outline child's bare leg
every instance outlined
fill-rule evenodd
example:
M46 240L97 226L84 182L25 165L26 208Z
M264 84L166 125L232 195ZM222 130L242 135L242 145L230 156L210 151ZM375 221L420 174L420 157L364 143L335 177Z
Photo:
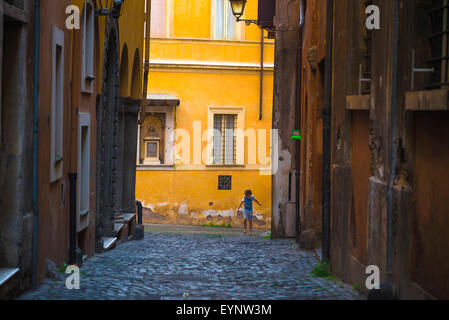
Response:
M244 233L246 233L247 227L247 219L244 219Z
M250 235L252 235L252 220L249 220L249 227Z

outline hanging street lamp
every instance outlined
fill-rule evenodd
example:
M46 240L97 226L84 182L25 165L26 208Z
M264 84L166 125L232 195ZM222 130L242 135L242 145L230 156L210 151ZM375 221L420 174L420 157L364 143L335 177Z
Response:
M229 0L231 5L231 7L233 14L236 18L237 23L238 22L243 21L246 25L250 25L252 23L258 25L258 20L248 19L241 19L242 15L243 16L247 0Z

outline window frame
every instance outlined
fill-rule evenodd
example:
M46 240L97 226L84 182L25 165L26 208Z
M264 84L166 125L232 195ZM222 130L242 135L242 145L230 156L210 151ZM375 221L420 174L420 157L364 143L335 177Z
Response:
M91 159L90 155L91 125L91 117L89 113L84 113L80 112L78 115L78 155L77 173L78 171L77 180L77 231L79 232L86 228L89 224L90 216L90 173ZM83 149L83 128L87 128L86 139Z
M213 106L208 108L208 112L207 141L208 141L206 150L207 154L207 160L206 164L209 166L219 166L223 167L236 166L244 166L245 164L244 158L245 152L244 140L245 138L244 132L245 132L245 107L217 107ZM236 145L235 147L236 153L235 157L236 161L234 164L215 164L213 159L214 121L214 116L220 114L227 114L236 115L237 118L236 123L237 124L234 129L235 141Z
M87 93L93 93L93 82L95 79L95 71L94 67L95 53L95 7L91 1L86 1L84 6L83 15L82 40L82 59L81 78L81 82L82 92ZM90 9L90 17L87 16Z
M157 165L161 164L160 158L159 158L161 143L161 138L152 137L150 138L144 138L145 146L145 156L143 162L143 164L148 165ZM156 157L149 157L148 154L148 145L152 143L156 143L157 147L156 153Z
M430 30L429 36L432 40L430 42L431 54L428 60L428 64L432 67L437 70L440 76L439 82L431 82L427 85L431 88L427 90L437 89L441 89L449 85L449 65L448 67L449 59L449 48L448 44L449 36L449 0L443 0L442 7L438 7L431 10L433 12L432 14L428 13L429 19L431 22L434 15L442 14L441 21L441 30ZM434 45L435 39L439 39L439 46L441 44L440 53L433 52L435 48ZM439 65L438 70L435 65Z
M211 31L212 39L215 40L234 41L242 39L242 32L241 23L237 23L232 13L227 15L223 17L223 37L217 37L217 27L216 2L220 0L215 0L211 0ZM231 19L235 24L235 37L230 39L228 32L228 26L229 20L227 19ZM221 0L223 2L224 6L224 12L232 12L229 1L227 0Z
M421 69L421 72L414 72L412 68L410 79L411 77L409 92L419 92L432 91L444 89L449 85L449 49L448 45L449 35L449 1L443 0L442 6L426 3L423 8L423 4L415 0L407 4L410 8L410 16L407 17L407 23L413 25L413 40L408 45L411 67ZM441 49L445 48L444 52L435 51L441 44ZM435 25L442 28L434 31ZM436 18L441 14L441 21ZM440 76L439 79L435 78L436 74ZM441 22L441 25L432 23ZM442 79L444 73L445 79Z
M406 88L405 97L405 110L410 111L449 111L449 97L449 48L446 46L447 58L446 71L445 73L448 77L447 83L443 83L441 76L443 73L443 63L437 68L438 63L431 63L431 61L437 61L435 52L439 55L432 43L436 38L429 36L438 34L431 28L431 20L428 15L432 12L436 13L442 11L443 17L446 15L446 26L442 20L441 28L449 29L449 8L445 7L441 10L436 10L443 7L431 6L431 4L415 0L410 2L406 2L407 8L406 23L414 27L411 32L413 40L407 42L408 59L409 67L418 68L423 72L414 73L412 68L409 69L409 81ZM441 37L441 46L443 47L444 37ZM425 23L429 23L426 28L422 27ZM449 42L449 33L445 40ZM438 74L440 78L434 78ZM444 6L449 6L449 2ZM443 34L444 32L438 33Z
M218 175L218 183L217 190L220 191L232 191L232 175ZM228 186L224 184L228 182L229 182L229 187L226 187ZM226 181L219 181L221 180L228 180Z
M170 4L170 0L156 0L160 1L159 6L153 5L154 0L146 0L151 2L151 18L150 25L151 23L150 34L150 38L169 38L169 22L170 14L169 16L170 10L169 12ZM162 23L161 28L156 28L162 30L162 32L158 33L155 32L156 27L156 23ZM163 17L162 20L156 20L154 15L159 13L160 17ZM146 31L146 21L145 23L145 33ZM146 38L146 33L145 36Z
M63 122L64 114L64 42L65 36L64 31L53 25L52 36L52 77L51 100L51 118L50 151L50 182L52 183L62 178L64 149L63 140L63 136L64 124ZM60 55L58 60L58 46L60 49Z
M236 163L237 150L236 149L236 134L235 134L237 127L237 114L220 114L216 113L214 116L214 131L213 164L216 165L235 165ZM215 135L217 130L216 126L217 122L216 120L218 116L220 117L219 140L219 162L217 162L216 155L216 146ZM233 140L232 141L232 154L228 153L229 139ZM228 129L228 122L231 117L232 123L232 129ZM232 130L232 136L230 136L228 130ZM228 160L230 155L232 155L232 161Z

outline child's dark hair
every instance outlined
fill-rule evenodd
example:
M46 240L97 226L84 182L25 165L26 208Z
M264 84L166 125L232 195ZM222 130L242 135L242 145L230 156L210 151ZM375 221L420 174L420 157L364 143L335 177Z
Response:
M248 189L248 190L245 191L245 195L247 196L251 196L252 195L252 191Z

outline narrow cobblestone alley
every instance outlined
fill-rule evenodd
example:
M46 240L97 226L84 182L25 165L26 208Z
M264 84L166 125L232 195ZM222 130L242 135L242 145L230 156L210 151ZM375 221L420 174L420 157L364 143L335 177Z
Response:
M185 298L194 300L211 299L252 299L259 300L290 299L358 299L362 298L351 286L340 282L312 277L311 272L313 267L318 261L314 253L300 251L294 241L264 239L259 233L251 237L243 235L240 230L232 229L228 231L213 230L194 233L192 229L179 227L175 231L146 233L144 241L133 241L120 244L116 249L96 256L87 260L81 269L80 290L68 290L65 286L65 280L56 280L46 279L37 290L26 293L19 299L82 300L88 299L151 300L179 300Z

